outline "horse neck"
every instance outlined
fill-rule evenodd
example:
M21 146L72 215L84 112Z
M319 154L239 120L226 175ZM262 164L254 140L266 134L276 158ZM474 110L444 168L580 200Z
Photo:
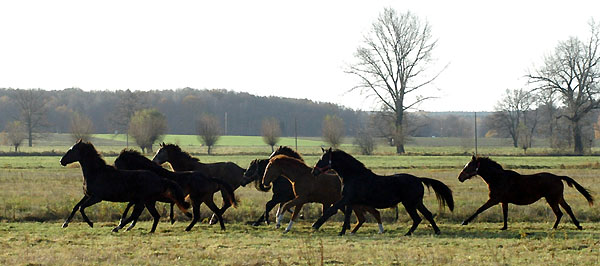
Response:
M174 171L193 171L198 164L203 164L189 156L180 155L173 159L169 159L168 161L171 165Z
M337 172L340 177L344 178L348 178L359 177L367 175L373 175L373 172L369 169L361 165L357 164L351 167L347 166L350 164L341 164L337 163L340 165L344 165L344 167L334 167L333 169Z
M490 168L492 167L487 167L485 168L480 168L480 169L478 173L482 178L488 185L492 185L499 184L505 182L506 178L504 175L504 170L500 169Z
M284 176L292 182L297 183L314 182L315 178L311 173L309 167L301 164L301 163L292 162L288 162L283 168L280 164L280 168L283 176Z
M84 158L79 161L83 174L85 180L89 180L94 178L98 173L103 171L103 170L107 169L108 166L101 157L94 157L92 158Z

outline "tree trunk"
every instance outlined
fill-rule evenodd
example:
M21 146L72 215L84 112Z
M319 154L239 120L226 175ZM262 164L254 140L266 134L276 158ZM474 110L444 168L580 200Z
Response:
M396 132L394 141L395 143L396 149L396 153L399 154L405 154L404 143L403 120L403 112L401 108L397 108L396 113L396 119L395 124Z
M572 127L574 146L574 153L578 155L583 155L584 153L583 141L582 138L583 138L581 128L579 124L579 121L573 121L573 127Z
M28 146L31 147L32 147L32 127L30 126L28 126Z
M208 146L208 152L207 150L208 155L211 155L212 146Z

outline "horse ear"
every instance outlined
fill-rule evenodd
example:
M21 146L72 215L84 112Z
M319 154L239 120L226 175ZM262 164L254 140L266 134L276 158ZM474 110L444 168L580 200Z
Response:
M332 152L332 147L331 147L327 150L330 152Z
M321 148L321 149L324 154L325 150L322 146Z
M475 161L476 160L476 156L474 155L472 155L472 161Z
M76 143L77 144L81 143L83 141L81 140L83 139L79 138Z

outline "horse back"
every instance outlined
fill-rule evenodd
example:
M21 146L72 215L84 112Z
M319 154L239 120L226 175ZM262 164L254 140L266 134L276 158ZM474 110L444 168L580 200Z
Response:
M373 174L372 176L358 178L353 180L345 181L344 186L344 194L351 197L351 202L355 204L359 204L371 206L377 208L387 208L392 207L401 202L415 202L423 199L424 188L420 180L415 176L408 174L399 174L382 176Z
M84 186L84 192L89 195L95 196L107 201L120 202L134 201L139 200L146 199L151 195L156 195L162 193L164 188L161 182L161 177L151 171L143 170L124 170L110 169L103 172L97 173L98 176L92 180L88 179Z

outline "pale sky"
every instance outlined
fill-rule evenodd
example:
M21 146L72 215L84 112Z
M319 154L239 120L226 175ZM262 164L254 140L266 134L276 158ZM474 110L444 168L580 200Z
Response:
M506 89L525 87L527 71L541 64L544 55L551 53L560 41L575 36L585 39L589 36L588 22L592 17L600 22L600 1L361 1L78 1L0 1L0 87L56 89L78 87L84 90L156 90L190 87L200 89L224 89L266 96L272 95L332 102L356 109L369 110L378 108L375 99L348 90L357 84L355 77L344 73L345 66L353 60L353 54L374 21L384 7L393 7L399 12L410 11L430 23L434 37L438 39L438 46L434 53L437 63L432 66L432 72L449 65L438 79L421 94L440 97L420 105L417 109L427 111L490 111Z

